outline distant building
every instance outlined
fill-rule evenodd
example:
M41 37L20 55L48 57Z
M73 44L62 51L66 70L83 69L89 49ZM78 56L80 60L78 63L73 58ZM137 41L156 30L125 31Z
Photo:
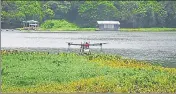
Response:
M37 30L37 29L39 26L39 22L38 21L30 20L28 21L23 21L23 28L29 30Z
M98 25L100 31L118 31L120 27L120 22L118 21L97 21Z

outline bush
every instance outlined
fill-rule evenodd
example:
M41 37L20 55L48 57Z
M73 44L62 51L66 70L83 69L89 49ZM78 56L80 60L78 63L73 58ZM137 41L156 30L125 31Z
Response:
M65 20L46 20L42 25L41 23L41 28L48 29L52 29L55 28L53 29L62 28L78 28L76 25Z

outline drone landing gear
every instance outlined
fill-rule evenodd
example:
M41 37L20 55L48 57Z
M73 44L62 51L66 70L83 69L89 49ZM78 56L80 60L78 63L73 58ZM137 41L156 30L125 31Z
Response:
M86 49L80 48L80 54L83 55L83 54L90 55L91 53L90 49Z

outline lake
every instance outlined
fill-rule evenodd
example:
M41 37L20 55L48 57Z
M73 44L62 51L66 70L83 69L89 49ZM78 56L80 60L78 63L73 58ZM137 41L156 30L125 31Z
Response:
M48 51L53 52L59 52L66 51L68 46L66 42L80 43L86 41L90 42L91 43L97 43L102 42L109 43L104 45L103 46L103 52L121 55L128 58L134 58L140 60L146 60L159 63L166 66L171 67L176 67L176 32L115 32L107 31L103 32L99 31L93 32L58 32L60 33L56 32L51 33L45 32L39 33L41 32L20 32L16 30L11 30L7 31L2 29L1 34L1 48L4 49L18 49L31 51L36 50ZM92 47L90 48L94 51L99 52L100 47ZM80 48L79 47L79 46L71 46L71 48L76 49Z

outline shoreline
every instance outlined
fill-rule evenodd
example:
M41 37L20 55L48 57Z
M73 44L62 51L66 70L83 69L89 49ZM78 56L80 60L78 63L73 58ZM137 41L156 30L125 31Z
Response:
M113 55L117 55L127 59L133 59L141 61L147 61L153 64L159 65L157 64L164 66L164 67L175 68L176 64L175 66L175 63L171 63L174 61L170 61L170 63L168 63L168 61L164 59L152 59L142 58L136 57L136 58L129 56L131 55L127 56L122 53L121 54L119 53L115 53L113 52L119 51L121 50L115 49L117 50L112 49L108 49L104 48L103 51L99 51L101 50L97 48L91 48L92 52L92 54L98 54ZM11 47L13 48L9 47L2 47L1 50L13 51L16 50L14 51L27 52L45 52L51 54L69 53L79 53L79 48L73 48L69 51L67 51L67 48L53 48L41 47L35 48L37 47L17 47L15 48ZM124 49L122 50L120 51L127 51Z
M37 32L35 31L40 32L96 32L94 31L99 32L108 32L106 31L101 31L96 28L89 28L91 29L87 28L81 28L77 30L73 29L75 28L71 29L52 29L48 30L50 29L46 30L44 29L38 30L34 31L36 30L24 30L21 28L17 28L14 30L19 30L25 32ZM116 32L176 32L176 28L121 28ZM112 32L114 32L113 30Z

